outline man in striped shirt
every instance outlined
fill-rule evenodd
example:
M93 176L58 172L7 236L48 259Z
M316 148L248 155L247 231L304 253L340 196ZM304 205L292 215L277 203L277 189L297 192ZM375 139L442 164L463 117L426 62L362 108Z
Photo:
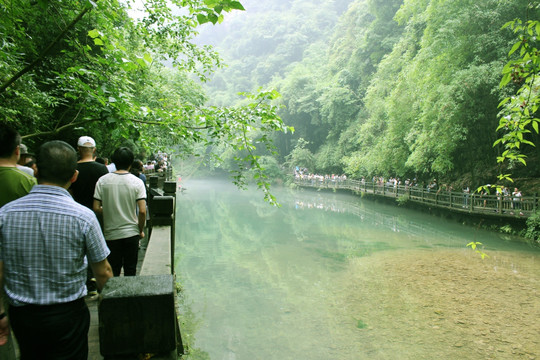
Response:
M50 141L41 147L37 157L38 183L29 194L0 208L0 283L10 303L9 314L11 324L20 349L22 359L88 359L88 333L90 317L84 298L86 291L86 276L87 258L96 277L98 288L102 288L105 283L113 274L107 259L109 252L103 237L98 220L91 210L75 202L66 189L77 179L77 156L75 150L68 144L62 141ZM5 340L9 330L6 316L0 300L0 346Z

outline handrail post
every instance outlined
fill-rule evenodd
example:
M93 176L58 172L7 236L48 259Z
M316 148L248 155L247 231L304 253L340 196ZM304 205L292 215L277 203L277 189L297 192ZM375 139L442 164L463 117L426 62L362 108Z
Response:
M164 195L169 196L173 198L173 207L171 217L172 217L171 230L171 239L175 239L175 231L176 197L177 181L165 181L163 187ZM174 269L175 267L174 259L175 257L175 241L173 240L170 245L171 247L171 268Z

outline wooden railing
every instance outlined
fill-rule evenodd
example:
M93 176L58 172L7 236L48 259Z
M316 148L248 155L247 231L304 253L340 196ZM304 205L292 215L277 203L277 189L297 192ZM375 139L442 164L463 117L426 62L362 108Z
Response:
M494 194L483 195L476 193L470 193L440 190L429 190L421 186L390 185L365 181L346 179L321 179L295 178L295 184L304 187L311 187L321 189L342 189L390 198L400 198L434 207L445 208L455 211L501 217L527 217L535 213L539 206L537 195L520 197L518 201L511 196L501 196Z

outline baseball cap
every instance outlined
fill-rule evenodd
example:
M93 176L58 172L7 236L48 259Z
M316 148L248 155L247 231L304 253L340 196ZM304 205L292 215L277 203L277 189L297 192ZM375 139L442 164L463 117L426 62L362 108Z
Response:
M78 140L78 141L77 145L80 147L95 147L96 145L94 139L88 136L81 136Z
M30 153L29 152L27 146L21 143L20 146L20 155L34 155Z

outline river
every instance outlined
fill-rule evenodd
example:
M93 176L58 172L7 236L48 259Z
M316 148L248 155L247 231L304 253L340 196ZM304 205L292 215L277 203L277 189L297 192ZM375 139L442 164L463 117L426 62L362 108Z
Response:
M350 193L317 192L310 190L272 189L282 207L273 207L264 202L260 191L252 190L243 191L226 182L191 180L183 183L186 190L178 194L176 229L176 273L181 286L182 333L184 342L189 344L188 360L203 359L219 360L288 359L325 360L362 359L540 359L540 250L509 236L463 225L415 211L362 199ZM478 253L465 245L471 242L480 242Z

